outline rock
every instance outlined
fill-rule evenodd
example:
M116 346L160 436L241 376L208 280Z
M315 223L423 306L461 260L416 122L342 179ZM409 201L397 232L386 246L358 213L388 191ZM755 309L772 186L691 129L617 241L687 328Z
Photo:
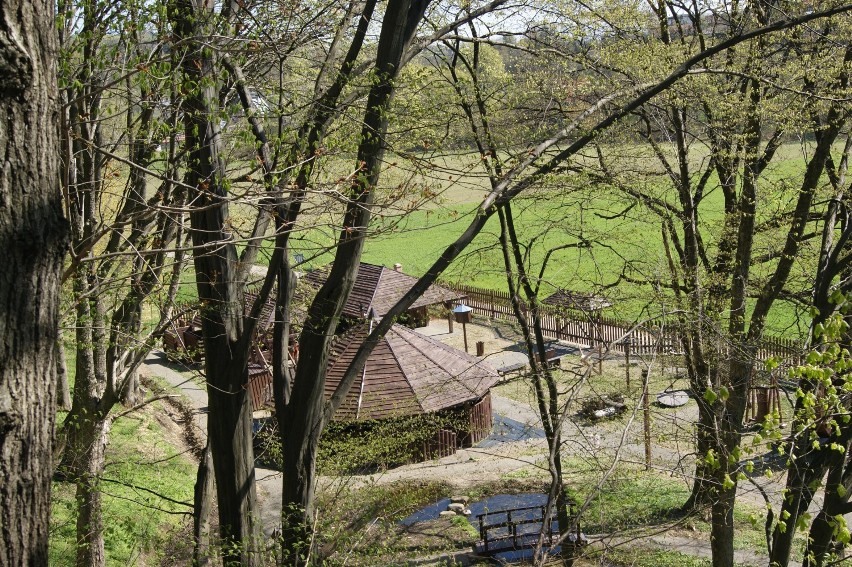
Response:
M453 517L457 515L455 512L447 510L443 511L442 510L439 514L440 517Z
M465 505L461 503L453 503L449 504L447 510L457 514L463 514L463 513L465 509Z
M455 503L468 504L470 501L470 497L463 495L455 495L457 496L452 496L450 499L451 503Z
M463 515L468 516L472 515L472 511L469 508L465 508L463 512Z
M608 417L614 416L616 413L616 408L611 406L610 406L603 409L594 411L592 415L593 419L602 419Z

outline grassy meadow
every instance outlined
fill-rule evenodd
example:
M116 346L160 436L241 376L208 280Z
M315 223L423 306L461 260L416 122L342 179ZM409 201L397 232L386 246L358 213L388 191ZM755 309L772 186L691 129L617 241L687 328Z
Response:
M531 275L538 277L543 258L552 250L546 270L542 274L541 294L545 296L560 288L606 295L613 303L608 316L632 319L657 315L673 309L673 298L666 288L670 281L660 218L616 187L600 184L580 173L552 176L513 202L513 213ZM401 263L406 274L421 275L470 223L490 185L476 154L457 154L410 156L390 162L383 175L377 205L362 260L388 266ZM338 235L339 191L344 188L349 160L334 156L320 169L319 178L333 180L318 187L332 190L309 198L304 218L290 240L293 253L304 255L303 270L319 267L333 260L333 245ZM762 180L758 221L767 224L755 237L754 257L776 256L785 233L771 222L793 206L804 162L805 146L790 142L782 147ZM503 290L507 287L499 243L499 222L495 214L478 237L442 277L447 281ZM630 175L630 186L667 202L674 199L673 191L660 175L659 167L641 146L622 144L605 148ZM712 175L698 213L704 226L702 237L711 253L721 230L724 204L721 191ZM779 300L769 318L770 334L800 336L808 324L793 304ZM791 278L791 290L807 290L815 256L815 242L805 242ZM771 273L776 261L753 264L755 289ZM239 205L232 214L247 221L252 211ZM577 163L591 162L591 157L578 156ZM696 164L707 156L695 155ZM268 259L271 243L263 256ZM582 246L562 247L583 242Z

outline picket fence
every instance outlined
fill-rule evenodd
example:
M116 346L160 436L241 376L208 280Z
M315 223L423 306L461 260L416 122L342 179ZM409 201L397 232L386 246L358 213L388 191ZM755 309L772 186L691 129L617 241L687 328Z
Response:
M600 345L609 350L623 353L629 348L631 354L641 355L664 354L678 354L682 352L681 330L677 324L670 322L665 324L649 323L644 324L602 316L595 312L584 312L543 304L540 308L542 328L545 337L592 347ZM498 320L517 321L508 292L443 282L442 285L467 296L466 303L473 308L474 313ZM762 361L772 357L796 363L801 356L802 346L798 341L783 337L765 336L757 348L757 358ZM529 311L522 301L527 316Z

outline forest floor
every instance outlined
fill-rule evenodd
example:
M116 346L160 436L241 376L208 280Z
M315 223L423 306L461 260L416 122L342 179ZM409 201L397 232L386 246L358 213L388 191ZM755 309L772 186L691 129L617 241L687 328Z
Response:
M642 564L622 557L624 550L641 549L682 556L668 559L679 566L687 556L703 566L710 555L708 525L705 518L660 517L661 511L670 510L687 495L694 458L692 451L692 426L698 414L694 400L680 408L650 407L650 465L647 469L639 370L649 370L649 392L686 387L675 362L656 359L635 359L631 367L631 385L627 386L624 359L604 356L598 373L585 345L569 345L573 349L562 361L561 378L570 388L572 400L563 425L565 476L589 514L588 526L606 535L590 535L594 557L589 564ZM547 447L541 432L541 421L534 407L530 386L521 374L507 377L491 391L498 441L462 450L442 459L401 466L367 475L321 478L318 494L341 494L384 490L393 493L403 487L433 487L434 493L426 503L457 493L477 495L498 493L501 488L539 490L548 483ZM744 527L736 545L738 565L766 565L762 528L767 497L777 511L785 477L769 447L756 443L750 457L756 461L759 474L739 483L740 520ZM526 357L517 346L519 338L507 323L466 325L468 347L479 341L485 342L485 359L497 368L521 365ZM146 362L147 371L180 390L196 410L194 419L200 431L206 430L206 393L197 380L155 351ZM430 555L413 543L408 552L420 554L417 560L399 550L395 560L347 556L349 564L426 564L470 563L474 559L462 540L448 551ZM268 536L277 526L280 517L281 475L275 470L258 467L256 473L261 519ZM590 422L578 412L584 400L616 392L623 394L629 410L615 419ZM420 331L457 348L464 349L463 329L458 324L450 334L446 320L437 320ZM420 538L433 539L443 524L426 523ZM393 515L389 510L379 510L367 525L365 535L380 517ZM666 565L659 554L647 558L652 565ZM510 436L500 436L500 428L512 429ZM624 530L610 531L611 526L624 526ZM398 537L416 537L409 531Z

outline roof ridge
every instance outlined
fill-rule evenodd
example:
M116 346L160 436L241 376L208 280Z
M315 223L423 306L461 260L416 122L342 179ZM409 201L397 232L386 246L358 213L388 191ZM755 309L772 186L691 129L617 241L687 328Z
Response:
M471 393L476 394L476 390L467 385L461 378L462 374L471 370L470 368L479 367L481 361L477 358L472 358L467 352L463 353L468 360L464 361L470 364L459 373L455 373L452 369L438 361L428 352L420 348L416 343L399 333L396 334L413 348L422 354L437 367L461 385ZM450 354L457 356L462 353L462 351L403 326L409 334L425 340L425 342L434 344ZM403 365L400 365L401 370Z
M388 338L388 335L392 332L404 340L404 339L394 328L398 324L394 324L388 332L382 339L388 346L393 356L393 359L405 379L404 381L411 392L415 401L423 414L427 412L413 385L410 377L401 362L402 358L396 351L392 343Z
M458 357L467 359L471 366L480 366L480 362L485 362L479 358L472 355L465 351L463 351L427 335L420 333L415 330L403 326L407 332L413 335ZM422 352L422 349L417 348ZM430 355L430 361L432 358Z
M364 314L366 319L370 319L370 311L374 311L373 312L375 316L375 311L374 304L376 299L376 295L381 285L382 278L383 278L386 267L382 265L380 268L379 275L377 279L371 295L370 300L367 307L367 312ZM365 264L361 263L359 266L359 273L361 268ZM377 266L372 264L366 264L366 265L370 266ZM356 275L356 282L357 280L357 273Z

